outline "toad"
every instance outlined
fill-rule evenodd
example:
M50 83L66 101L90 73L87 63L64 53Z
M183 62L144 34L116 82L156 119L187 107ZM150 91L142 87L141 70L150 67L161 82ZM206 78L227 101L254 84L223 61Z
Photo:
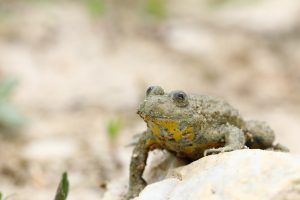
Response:
M273 130L264 122L252 120L244 120L236 109L222 99L206 95L188 94L180 90L167 93L159 86L152 86L147 89L145 99L140 105L137 112L147 124L147 130L143 132L135 146L131 159L129 183L129 190L126 198L130 199L138 195L142 189L146 186L146 182L142 177L146 164L148 152L154 149L164 149L182 158L193 161L208 155L222 153L245 148L256 149L269 149L283 151L288 151L288 149L279 144L274 145L275 136Z

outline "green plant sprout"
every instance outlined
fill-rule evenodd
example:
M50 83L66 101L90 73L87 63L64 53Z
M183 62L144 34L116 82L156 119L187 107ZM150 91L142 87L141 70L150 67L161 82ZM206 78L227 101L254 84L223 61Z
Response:
M118 117L117 119L113 119L108 122L107 127L107 131L108 135L112 140L116 139L120 132L122 126L121 121Z
M145 12L149 15L155 18L159 19L163 19L166 15L166 10L164 0L146 0L145 5Z
M26 120L24 116L20 114L14 106L9 102L9 98L14 90L18 83L18 80L14 77L6 77L0 81L0 126L9 128L12 127L20 126L25 124Z
M102 15L105 11L106 6L105 4L105 0L86 0L82 2L85 4L85 5L88 11L91 15L95 17L98 16Z
M56 195L54 200L66 200L69 192L69 185L68 176L66 172L63 173L63 174L57 190Z

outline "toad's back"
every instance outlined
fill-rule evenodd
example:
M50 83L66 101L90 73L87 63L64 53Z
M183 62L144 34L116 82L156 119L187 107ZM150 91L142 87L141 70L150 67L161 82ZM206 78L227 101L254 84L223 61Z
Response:
M242 118L239 114L238 110L233 107L228 103L222 99L215 97L210 96L208 95L204 95L190 94L188 97L192 108L192 112L195 112L196 116L198 115L202 120L203 116L207 122L208 123L215 123L218 125L226 123L228 123L241 128L244 127L244 122Z

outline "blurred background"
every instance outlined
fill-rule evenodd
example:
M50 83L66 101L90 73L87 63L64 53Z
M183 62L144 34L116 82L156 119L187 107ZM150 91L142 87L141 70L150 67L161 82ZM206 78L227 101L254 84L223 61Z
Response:
M143 99L147 87L151 85L161 85L166 91L182 89L187 92L208 94L222 97L236 107L245 118L266 121L276 132L277 140L291 149L292 153L300 153L300 2L296 0L184 0L11 0L0 0L0 191L6 196L13 195L10 199L14 200L35 199L44 200L53 198L62 171L68 171L71 184L70 200L101 199L107 188L107 183L128 176L128 168L132 147L126 147L130 142L134 134L142 132L146 127L144 123L136 114L136 108Z

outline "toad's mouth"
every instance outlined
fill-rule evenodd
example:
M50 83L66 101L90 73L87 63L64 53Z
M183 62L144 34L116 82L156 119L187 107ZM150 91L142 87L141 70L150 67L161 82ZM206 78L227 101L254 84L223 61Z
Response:
M171 125L173 130L175 126L177 127L181 122L185 122L186 120L181 117L172 117L160 115L159 116L157 115L147 114L143 112L139 111L137 111L137 115L138 113L142 119L148 124L150 122L159 126L166 128L170 128Z
M137 113L146 123L150 121L154 122L157 121L177 121L181 119L182 118L178 118L172 117L173 118L166 116L164 116L160 115L160 116L153 114L149 113L151 114L147 114L144 112L142 112L138 110Z

